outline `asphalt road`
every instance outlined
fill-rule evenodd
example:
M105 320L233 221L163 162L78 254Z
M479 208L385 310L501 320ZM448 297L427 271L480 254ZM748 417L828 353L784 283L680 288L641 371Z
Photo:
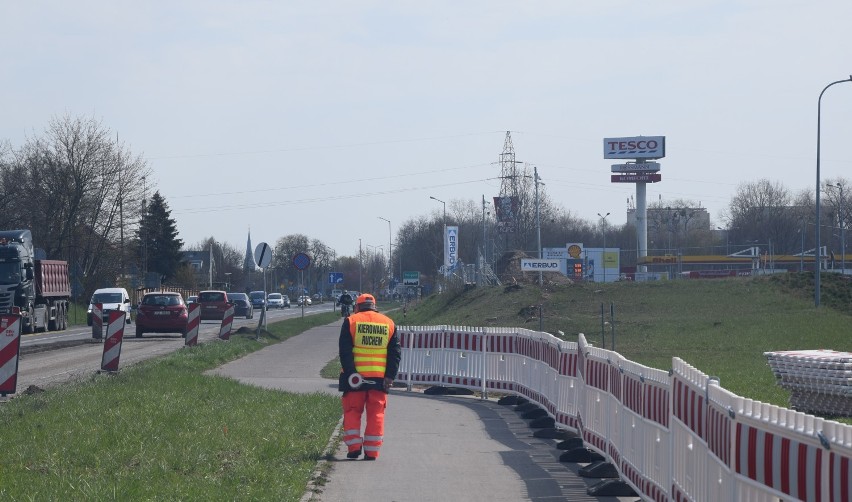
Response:
M18 367L18 377L15 394L21 394L32 386L43 388L92 375L100 370L103 348L102 340L92 339L90 326L71 326L63 331L31 334L22 336ZM141 338L135 338L135 323L126 325L121 349L120 367L175 351L184 346L184 338L179 334L146 334ZM199 344L216 339L221 321L202 321L199 330ZM267 311L268 316L267 323L278 321L302 315L302 307L294 307ZM235 318L233 326L234 331L244 326L256 328L260 319L260 313L256 311L253 319ZM333 310L333 302L305 307L304 314L308 315Z

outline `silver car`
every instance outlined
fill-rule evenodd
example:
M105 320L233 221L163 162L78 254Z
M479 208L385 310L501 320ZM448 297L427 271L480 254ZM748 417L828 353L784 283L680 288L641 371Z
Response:
M286 307L290 307L290 303L289 298L285 297L279 293L270 293L267 297L267 308L276 308L281 309Z

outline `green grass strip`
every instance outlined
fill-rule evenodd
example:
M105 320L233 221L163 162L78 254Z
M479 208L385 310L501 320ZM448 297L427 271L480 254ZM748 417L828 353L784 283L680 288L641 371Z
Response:
M295 394L244 385L228 378L205 376L203 372L314 327L335 321L338 316L328 313L269 324L270 332L255 341L254 333L233 335L229 343L208 343L129 367L114 375L94 375L87 380L51 388L40 394L18 397L0 406L2 445L0 449L0 500L299 500L341 415L338 397L320 394Z

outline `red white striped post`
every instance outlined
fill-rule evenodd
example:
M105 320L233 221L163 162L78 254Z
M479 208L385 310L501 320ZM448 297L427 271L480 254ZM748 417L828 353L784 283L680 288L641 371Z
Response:
M197 344L200 322L200 304L196 303L188 304L188 316L185 340L185 346L194 346Z
M103 322L103 303L96 303L92 305L91 321L92 333L92 339L101 339L103 336L103 330L102 326Z
M9 394L16 393L21 329L21 316L16 314L5 314L0 316L0 396L4 397Z
M219 334L219 338L223 340L229 340L231 333L234 315L234 306L230 306L226 311L223 318L221 325Z
M120 310L113 310L109 312L109 318L104 346L101 366L101 370L114 372L118 370L125 323L125 313Z

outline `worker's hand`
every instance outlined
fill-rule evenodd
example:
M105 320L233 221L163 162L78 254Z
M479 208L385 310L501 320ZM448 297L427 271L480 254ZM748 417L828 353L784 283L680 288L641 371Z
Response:
M385 392L389 392L390 389L393 383L393 379L389 378L384 378L383 381L383 387Z

